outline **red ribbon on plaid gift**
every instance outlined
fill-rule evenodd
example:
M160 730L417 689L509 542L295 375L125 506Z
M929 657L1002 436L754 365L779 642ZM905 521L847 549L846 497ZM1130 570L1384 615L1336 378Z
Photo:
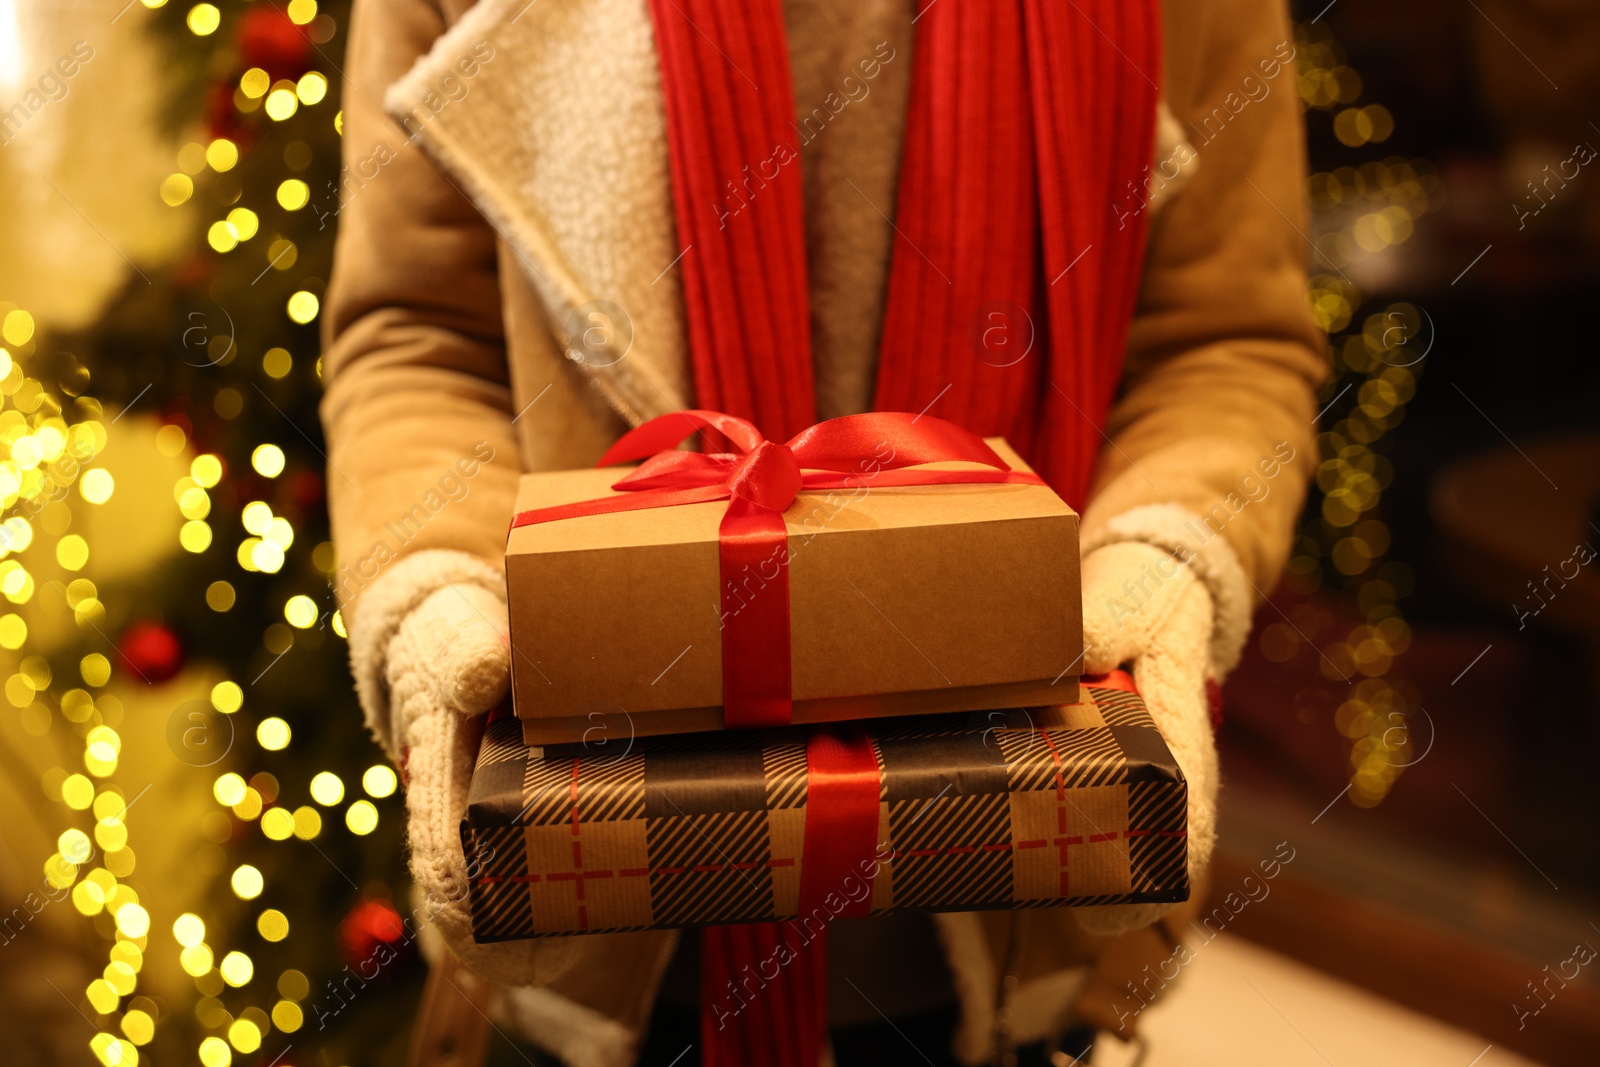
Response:
M807 428L782 445L765 439L751 422L716 411L688 410L650 420L618 439L596 466L644 460L639 467L612 486L623 495L527 511L515 515L511 528L596 515L728 500L719 528L724 722L728 727L768 727L792 722L792 685L787 536L783 513L803 490L992 483L1044 485L1037 474L1015 471L978 436L946 420L897 412L876 412L826 420ZM734 451L702 453L677 450L678 444L700 430L720 435ZM747 568L754 572L775 565L778 576L750 600L742 599L737 579ZM948 460L982 464L988 470L908 469Z

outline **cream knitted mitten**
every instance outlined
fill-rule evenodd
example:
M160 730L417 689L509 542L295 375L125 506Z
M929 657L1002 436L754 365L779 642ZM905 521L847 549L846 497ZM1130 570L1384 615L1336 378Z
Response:
M551 979L540 941L479 945L472 937L468 892L469 880L492 856L465 857L459 832L482 731L482 714L500 702L508 691L510 666L505 603L499 594L477 584L449 583L434 590L403 619L388 645L385 670L390 697L390 726L406 775L410 867L419 892L418 922L433 925L451 951L476 974L504 983L527 984Z
M1086 672L1100 673L1130 662L1135 683L1185 776L1188 787L1188 866L1191 885L1197 892L1214 848L1218 768L1205 684L1212 671L1213 599L1206 585L1170 551L1139 540L1108 543L1086 554L1082 562ZM1112 905L1073 909L1081 926L1089 932L1110 935L1151 924L1176 905Z

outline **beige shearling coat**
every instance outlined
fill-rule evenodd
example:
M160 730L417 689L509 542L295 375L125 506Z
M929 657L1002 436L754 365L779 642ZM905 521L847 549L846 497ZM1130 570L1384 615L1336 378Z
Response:
M659 75L646 0L357 0L344 73L344 180L317 210L338 220L337 257L324 320L329 499L340 562L335 581L351 629L353 665L367 715L376 725L386 716L383 655L401 615L452 573L442 549L499 565L519 473L590 465L630 423L692 403L678 269L683 256L674 229ZM1163 114L1148 183L1107 210L1151 213L1145 272L1122 383L1084 521L1085 546L1126 535L1198 548L1218 610L1212 660L1220 673L1236 660L1253 606L1279 575L1312 468L1315 391L1325 373L1322 339L1305 302L1302 139L1291 30L1281 0L1192 0L1164 4ZM868 409L887 267L895 177L912 49L911 0L786 0L802 151L820 418ZM1088 937L1063 910L940 916L937 925L963 1008L956 1052L969 1063L1050 1032L1070 1003L1103 1025L1115 1025L1114 992L1149 960L1166 955L1181 920L1117 940ZM563 965L522 1010L570 1063L612 1062L644 1024L675 934L591 937L559 948L564 959L607 960L603 967ZM618 310L632 341L622 358L584 361L576 341L594 300ZM1073 269L1094 269L1093 250Z

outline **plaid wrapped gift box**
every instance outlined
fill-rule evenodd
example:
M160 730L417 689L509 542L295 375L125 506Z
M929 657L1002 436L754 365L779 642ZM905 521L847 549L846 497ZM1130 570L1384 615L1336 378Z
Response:
M510 713L496 712L486 727L462 829L476 938L482 942L576 933L795 918L800 908L808 793L808 740L816 728L734 731L529 749ZM875 877L855 882L874 914L901 909L955 910L1180 901L1187 898L1186 780L1134 691L1090 682L1081 691L1082 703L1063 707L905 718L865 724L879 776Z

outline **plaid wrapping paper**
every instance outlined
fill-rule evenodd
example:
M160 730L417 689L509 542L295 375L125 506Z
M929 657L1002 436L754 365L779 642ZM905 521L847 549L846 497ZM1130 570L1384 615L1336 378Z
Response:
M496 711L486 727L462 826L476 939L485 942L564 934L794 918L798 911L807 795L806 728L736 731L529 749L514 716ZM916 717L865 724L880 773L876 874L870 887L872 914L904 909L956 910L1179 901L1187 899L1186 782L1139 697L1122 689L1084 688L1081 704L1057 708Z

